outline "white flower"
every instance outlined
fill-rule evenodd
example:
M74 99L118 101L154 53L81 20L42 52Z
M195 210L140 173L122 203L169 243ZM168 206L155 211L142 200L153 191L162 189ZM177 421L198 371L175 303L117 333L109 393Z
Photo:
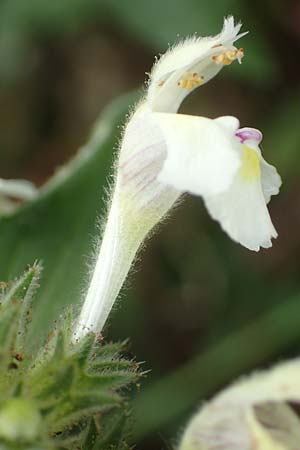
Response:
M14 211L17 205L18 204L11 199L26 200L32 200L37 194L37 190L34 185L30 181L24 180L4 179L0 178L0 215L9 213Z
M260 131L249 128L239 129L239 120L229 116L214 119L178 114L177 110L186 95L216 75L224 65L228 65L236 59L240 63L244 51L235 47L234 42L245 33L238 35L241 25L235 25L231 17L225 20L223 30L218 36L206 38L189 38L171 49L156 63L150 76L147 93L130 118L125 129L116 168L116 179L110 209L99 255L79 320L75 336L79 338L90 330L101 330L130 268L138 248L149 232L171 208L184 192L202 196L210 213L233 239L252 250L271 246L271 238L277 236L265 205L272 195L278 193L281 180L275 169L264 161L258 146L262 137Z
M295 411L289 404L300 404L300 358L281 364L270 370L252 375L226 389L205 405L200 410L191 420L183 434L178 450L298 450L300 441L300 420Z

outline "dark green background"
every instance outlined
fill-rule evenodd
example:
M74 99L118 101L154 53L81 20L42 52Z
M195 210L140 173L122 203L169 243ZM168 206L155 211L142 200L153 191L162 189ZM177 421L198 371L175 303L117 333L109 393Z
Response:
M250 33L240 41L245 50L244 62L225 68L217 78L188 98L182 107L183 112L215 117L224 114L236 115L244 126L258 127L264 134L263 149L265 157L277 166L284 183L280 196L271 200L270 211L279 236L272 249L251 253L231 241L209 217L200 199L189 197L148 243L119 301L106 332L108 338L121 339L131 336L131 350L150 372L143 382L140 393L133 392L136 416L134 431L140 449L165 448L164 440L175 439L181 428L201 401L242 373L300 353L300 190L299 186L300 108L300 5L298 1L219 0L212 2L200 0L173 1L115 0L1 0L0 7L0 163L2 177L25 177L41 185L87 141L86 158L77 157L65 176L57 177L44 187L38 201L19 210L17 215L0 220L0 275L2 279L11 279L37 258L43 260L45 270L39 297L36 301L32 342L36 345L68 303L79 303L87 277L87 268L97 232L96 217L103 215L103 198L112 156L128 106L139 94L129 92L141 87L156 55L177 39L196 32L201 35L220 32L224 15L233 14ZM97 119L98 124L92 138L90 132Z

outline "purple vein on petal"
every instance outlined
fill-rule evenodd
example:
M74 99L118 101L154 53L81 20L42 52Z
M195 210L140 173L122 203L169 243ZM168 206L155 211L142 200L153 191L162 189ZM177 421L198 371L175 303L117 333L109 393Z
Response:
M142 166L138 172L133 171L128 173L123 174L123 183L127 183L131 181L135 178L142 174L142 172L156 162L155 159L153 159L149 161L143 167ZM157 176L156 174L155 176ZM139 185L139 182L138 183Z
M147 151L156 146L163 144L164 141L159 141L140 149L140 150L137 151L132 155L125 161L120 164L120 169L124 169L130 164L139 156L143 153Z

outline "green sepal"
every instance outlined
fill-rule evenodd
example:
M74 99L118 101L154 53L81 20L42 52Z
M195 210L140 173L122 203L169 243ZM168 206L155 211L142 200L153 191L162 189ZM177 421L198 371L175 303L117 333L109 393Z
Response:
M109 412L104 418L99 415L95 415L89 426L88 432L86 435L84 443L84 448L91 450L99 450L112 448L115 450L129 450L130 448L126 442L126 438L128 433L128 415L122 410ZM105 423L104 432L100 432L101 428L103 425L103 420Z
M0 382L0 450L46 449L119 450L127 449L125 438L129 413L128 403L124 397L124 389L137 382L139 375L139 365L122 357L126 343L112 343L104 344L97 334L90 333L79 342L72 342L72 335L74 316L71 308L59 320L43 346L35 357L26 351L26 338L30 328L31 306L41 270L39 265L35 264L18 280L2 289L0 307L0 360L1 367Z
M76 359L79 367L80 367L84 368L90 359L95 340L95 334L93 333L88 333L82 340L77 342L73 346L74 349L76 354ZM71 353L72 351L72 345L71 347Z
M41 271L41 266L36 263L26 271L22 277L16 280L11 284L3 283L2 291L0 295L0 365L1 373L9 369L19 367L21 360L24 365L30 361L29 357L24 363L24 350L26 342L27 330L28 323L30 323L32 303L37 289Z

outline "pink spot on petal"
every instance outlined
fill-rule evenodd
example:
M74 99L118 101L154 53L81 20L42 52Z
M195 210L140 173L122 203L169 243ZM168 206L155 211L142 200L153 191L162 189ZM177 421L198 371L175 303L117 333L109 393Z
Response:
M236 138L237 136L241 142L241 143L245 143L247 141L253 141L257 143L258 145L262 140L263 136L261 132L259 130L252 128L245 127L240 129L235 133Z

